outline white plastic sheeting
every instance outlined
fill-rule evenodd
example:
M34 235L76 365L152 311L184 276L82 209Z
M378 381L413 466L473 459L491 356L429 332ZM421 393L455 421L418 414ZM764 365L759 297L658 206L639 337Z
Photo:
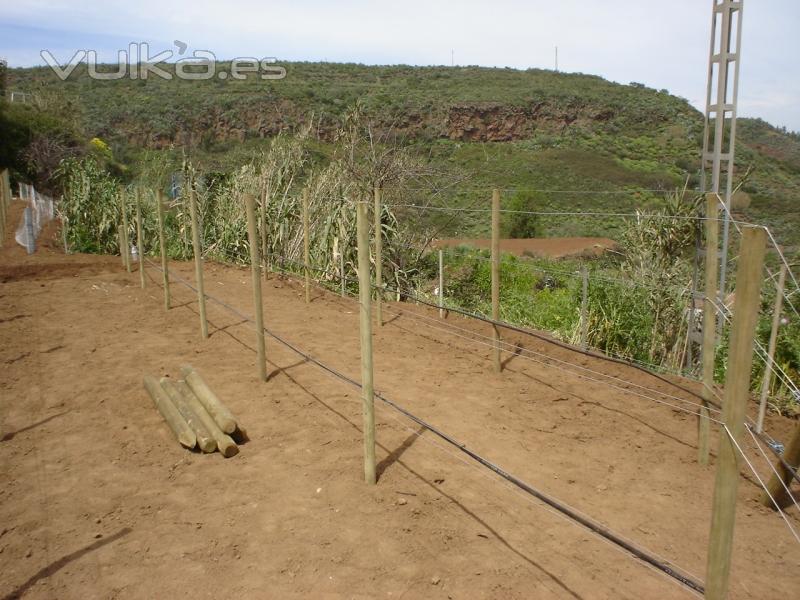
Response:
M15 240L22 246L26 248L29 254L35 251L36 241L44 225L54 218L54 204L53 199L37 192L33 186L28 184L20 184L19 189L20 199L29 203L23 214L23 218L15 233Z

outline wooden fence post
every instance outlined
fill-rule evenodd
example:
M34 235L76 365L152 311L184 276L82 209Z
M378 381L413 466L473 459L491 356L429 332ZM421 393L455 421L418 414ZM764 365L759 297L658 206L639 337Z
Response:
M4 245L7 214L7 192L5 182L7 174L7 170L4 169L0 175L0 247Z
M443 250L440 248L438 252L439 281L439 300L439 317L444 319L444 286L443 263Z
M68 239L68 218L62 212L60 220L61 222L62 239L64 250L65 256L70 254Z
M203 276L203 264L201 244L195 193L193 183L190 179L188 194L191 222L192 220L192 232L193 250L195 262L195 269L202 339L208 339L208 326L206 316L206 311Z
M364 471L366 483L372 485L376 483L374 399L371 311L371 285L369 251L369 226L367 220L367 205L365 201L357 201L357 223L358 267L360 309L360 330L363 420L364 452Z
M772 372L774 368L774 359L783 301L786 276L786 265L782 262L780 270L779 279L777 285L771 330L768 348L768 352L762 384L758 417L756 425L756 432L761 433L763 429L763 424L766 412L766 405L772 378Z
M727 596L735 519L737 490L739 481L739 463L737 450L744 431L744 422L749 394L755 332L758 318L763 265L766 248L766 232L762 227L743 227L736 282L736 294L722 416L725 426L719 437L718 465L716 474L708 555L705 597L710 600L724 600Z
M345 298L346 294L346 288L345 267L344 250L342 247L340 250L340 275L341 293L341 297Z
M164 205L164 193L159 189L156 196L157 212L159 232L159 243L161 259L164 295L165 310L169 310L171 306L171 302L169 281L168 260L166 249L165 228Z
M136 192L136 213L135 211L136 218L137 240L139 267L140 285L142 289L145 289L146 282L144 268L145 255L143 237L143 232L141 208L141 189L137 187Z
M500 246L499 242L500 230L500 193L498 189L494 189L492 196L491 231L491 285L492 319L499 322L500 316L499 306L500 300L500 275L499 271L500 257ZM500 339L499 327L495 323L493 326L493 363L495 372L501 372L502 368L501 360Z
M310 243L309 204L309 193L308 188L304 188L302 194L302 209L303 231L304 265L305 293L305 300L307 304L310 303L310 251L309 247Z
M130 243L128 235L127 204L127 192L124 188L120 188L120 197L122 221L121 246L122 244L121 253L123 263L128 273L132 272L131 258L130 253Z
M270 195L269 183L266 181L262 194L260 206L260 227L261 249L261 257L263 264L263 269L265 280L268 276L269 270L269 255L267 245L267 211Z
M698 419L698 462L702 465L708 465L710 452L709 435L710 426L709 415L709 406L713 398L715 361L717 336L717 297L719 228L718 223L719 199L716 193L710 193L706 195L705 224L705 274L702 340L702 370L703 384L702 395L703 399ZM694 297L690 308L694 311Z
M581 347L584 351L587 349L588 339L588 289L589 281L588 270L585 264L581 266L582 285L581 318L581 337L580 339Z
M764 505L774 509L775 507L770 498L770 494L774 498L779 507L783 507L791 504L792 500L787 493L784 486L789 487L793 479L792 474L788 471L784 465L784 461L795 469L800 468L800 424L795 429L793 436L782 455L783 461L777 460L775 466L778 475L773 474L767 486L768 493L763 491L761 500Z
M259 244L255 211L255 198L250 194L245 194L244 198L246 206L251 259L251 267L254 301L256 333L257 337L257 356L259 371L259 378L263 381L267 380L263 317L263 311L261 281L261 264L259 254Z
M124 247L125 245L121 221L118 225L118 243L120 251L120 256L123 268L126 268L126 263L124 251Z
M382 319L382 297L383 293L382 272L382 207L381 190L379 186L375 186L374 191L374 237L375 259L376 310L376 319L380 328L383 324Z

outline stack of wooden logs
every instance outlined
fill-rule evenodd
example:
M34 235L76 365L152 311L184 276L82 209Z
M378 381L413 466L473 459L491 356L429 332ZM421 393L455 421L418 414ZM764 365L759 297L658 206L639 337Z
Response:
M181 445L190 449L196 448L205 453L210 453L218 450L226 458L236 455L239 449L231 435L242 441L247 436L234 416L191 366L186 365L181 368L183 380L174 380L163 376L159 381L153 376L145 376L143 382L157 408Z

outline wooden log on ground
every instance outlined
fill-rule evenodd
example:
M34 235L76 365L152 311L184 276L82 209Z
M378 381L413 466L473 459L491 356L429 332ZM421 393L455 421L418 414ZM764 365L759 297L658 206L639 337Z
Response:
M181 367L181 372L186 382L208 413L214 420L221 431L227 434L232 434L237 429L238 423L236 419L229 409L222 403L216 395L193 368L191 365L185 365Z
M175 386L175 382L167 378L160 378L160 384L168 396L183 418L194 432L196 436L197 444L201 451L205 453L209 453L214 452L217 448L217 442L203 423L201 419L184 398Z
M194 432L183 418L164 390L156 379L151 376L144 376L143 381L145 387L157 408L173 432L176 438L181 444L187 448L194 448L196 441L196 436Z
M182 395L188 404L198 416L216 441L219 452L226 458L234 456L239 452L238 447L233 440L220 429L214 420L201 403L197 397L184 381L180 381L175 384L176 388Z

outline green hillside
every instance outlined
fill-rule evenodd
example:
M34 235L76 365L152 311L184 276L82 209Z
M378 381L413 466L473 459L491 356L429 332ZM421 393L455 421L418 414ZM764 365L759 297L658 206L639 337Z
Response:
M317 158L324 162L341 115L360 100L378 128L391 131L427 160L449 190L436 194L436 202L455 207L483 202L490 187L506 188L505 201L534 210L620 212L659 202L660 191L682 186L687 178L696 186L703 117L683 99L636 84L618 85L590 75L468 67L375 67L352 64L288 63L286 78L278 81L218 79L190 81L160 79L100 81L90 79L83 64L63 83L47 68L9 69L7 89L32 93L38 102L74 116L86 139L97 137L109 144L117 160L134 166L145 147L172 155L187 150L204 168L225 171L243 163L280 131L292 131L313 120ZM757 120L740 119L737 153L737 173L754 170L744 189L749 196L738 216L771 225L783 242L795 245L800 241L800 216L796 199L800 190L800 138ZM619 222L614 219L572 219L552 217L538 224L542 235L614 234ZM453 235L485 234L488 224L471 212L457 218L429 215Z

